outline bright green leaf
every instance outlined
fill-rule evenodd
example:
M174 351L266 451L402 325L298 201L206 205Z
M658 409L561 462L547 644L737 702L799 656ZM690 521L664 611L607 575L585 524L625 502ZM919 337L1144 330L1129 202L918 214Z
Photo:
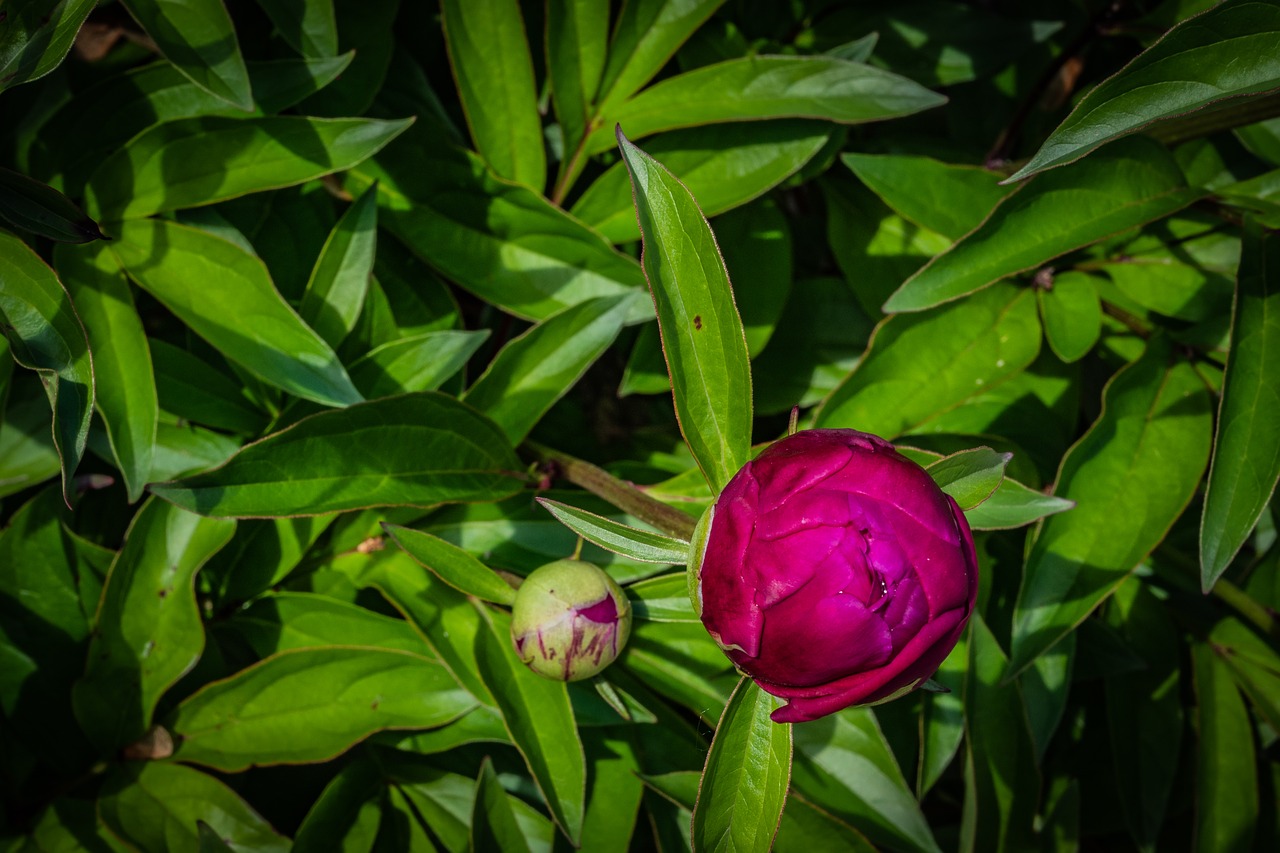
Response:
M927 466L927 471L941 489L955 500L962 510L967 511L980 505L992 496L1003 480L1005 469L1012 457L1011 453L998 453L986 446L950 455Z
M978 228L909 278L883 305L886 312L919 311L979 290L1001 279L1036 268L1064 254L1126 230L1165 217L1195 201L1204 191L1187 187L1177 163L1157 143L1137 138L1118 142L1076 166L1041 178L1005 198Z
M193 82L210 93L244 111L253 110L254 102L247 70L232 21L222 0L124 0L124 5L155 43L164 57Z
M689 448L714 490L720 490L747 460L751 436L751 376L743 328L735 305L729 279L710 228L690 193L671 173L623 137L620 129L617 140L631 176L644 240L642 263L653 293L673 387L677 417Z
M313 415L240 451L218 469L178 481L153 486L151 491L177 504L207 515L250 517L306 515L382 505L428 506L449 501L497 500L517 492L522 484L521 466L506 439L491 422L452 398L432 391L389 398ZM294 472L306 472L306 478L294 477Z
M419 530L383 523L387 534L411 556L446 583L463 593L488 601L510 607L515 599L515 589L498 575L466 551L440 538Z
M1229 360L1227 365L1201 525L1200 561L1202 589L1209 591L1242 546L1270 501L1280 477L1280 392L1275 381L1280 372L1280 239L1253 224L1249 225L1238 280Z
M357 198L334 227L313 269L299 308L299 315L331 346L336 348L354 327L363 305L373 269L376 241L376 186L368 189Z
M689 557L688 543L670 536L628 526L596 514L581 510L566 504L545 498L538 498L539 503L564 524L580 536L606 549L638 561L668 564L683 564Z
M709 751L693 815L692 836L695 849L705 851L770 851L779 825L790 781L792 746L792 725L773 723L769 716L784 703L761 690L750 678L743 677L725 709Z

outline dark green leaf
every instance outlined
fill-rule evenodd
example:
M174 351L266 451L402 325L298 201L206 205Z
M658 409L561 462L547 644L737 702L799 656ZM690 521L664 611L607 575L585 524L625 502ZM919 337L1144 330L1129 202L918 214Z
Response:
M662 130L724 122L779 118L820 118L849 125L903 116L942 105L947 99L908 79L866 65L823 56L754 56L706 66L664 80L604 113L609 123L618 123L630 137L640 138ZM608 126L603 126L588 138L587 151L594 153L609 148Z
M385 788L380 767L368 760L356 760L344 767L324 789L311 807L294 837L292 853L327 853L335 849L335 843L340 845L342 850L369 850L373 847L381 820L380 797Z
M372 186L357 198L334 227L314 267L299 307L299 314L329 345L336 348L353 328L363 306L373 268L376 242L376 186Z
M923 314L889 319L880 324L863 359L851 375L826 398L818 412L817 426L855 428L891 439L908 432L932 432L930 421L965 404L1021 372L1035 359L1041 342L1033 293L1002 284L958 303Z
M763 691L749 678L743 677L725 709L709 751L693 815L692 836L695 849L709 851L769 851L777 832L790 782L792 746L792 725L773 723L769 715L784 704Z
M441 15L446 43L463 108L476 148L496 174L541 191L546 181L546 166L533 65L518 0L442 0Z
M966 790L960 849L964 851L1018 851L1036 848L1033 827L1041 779L1020 686L1016 683L1000 685L1009 661L979 614L974 614L970 620L969 665L965 695L965 715L968 746L965 769Z
M701 24L711 16L724 0L639 0L626 4L618 16L609 46L607 63L600 82L597 100L603 110L630 97L656 75Z
M338 49L338 34L333 0L257 0L285 41L302 55L308 57L330 57L336 54Z
M64 58L70 49L81 26L96 4L96 0L36 0L7 8L5 26L0 32L0 91L41 77L53 70Z
M1071 512L1047 518L1030 552L1014 616L1011 673L1018 672L1083 620L1159 542L1193 495L1209 458L1212 419L1207 391L1193 369L1186 363L1171 363L1169 343L1158 338L1150 341L1143 356L1114 377L1106 387L1102 416L1064 458L1057 480L1057 494L1078 504Z
M689 546L686 542L663 534L631 527L557 501L539 497L538 502L564 524L580 536L606 549L638 561L668 564L683 564L688 558Z
M632 297L627 295L597 297L569 307L547 318L505 345L463 397L464 402L491 418L505 433L513 445L522 441L552 405L570 389L614 341L632 309Z
M76 305L87 332L95 370L95 404L106 427L114 457L124 480L130 502L136 501L150 478L158 417L158 403L148 342L122 270L108 249L102 245L84 248L59 247L55 254L55 262L60 276Z
M251 435L259 433L267 424L267 415L250 400L242 386L227 373L212 366L206 360L186 350L160 340L148 339L150 358L155 376L155 385L160 408L185 420L220 429Z
M86 206L104 220L135 219L159 212L209 204L264 190L291 186L357 165L384 147L412 123L412 119L397 120L308 118L294 115L243 119L212 117L186 119L158 125L134 138L125 147L103 161L89 180L86 190Z
M61 463L64 500L70 504L71 479L84 452L94 401L94 376L87 335L67 292L53 271L25 244L9 233L0 231L0 316L3 332L14 361L39 373L53 412L53 443Z
M373 506L394 505L428 506L449 501L497 500L514 494L522 485L521 467L506 439L492 423L452 398L432 391L389 398L313 415L240 451L219 469L179 481L152 486L152 491L177 504L208 515L271 517L314 514ZM304 480L294 476L293 472L307 472Z
M355 386L368 400L405 393L436 390L465 366L471 357L490 335L488 330L467 331L455 330L441 330L390 341L373 349L350 365L349 373Z
M487 756L482 762L479 776L476 783L475 803L471 818L470 849L476 853L527 853L530 849L520 830L508 799L508 795L498 780L490 760Z
M1206 13L1185 20L1121 70L1088 93L1023 168L1009 180L1017 180L1077 159L1108 141L1147 128L1156 123L1202 111L1237 106L1240 100L1268 94L1280 87L1280 10L1274 4L1249 0L1227 0Z
M1072 250L1086 246L1133 227L1162 218L1190 204L1204 192L1187 187L1176 161L1151 140L1136 138L1115 143L1077 166L1046 176L1008 196L977 229L909 278L884 305L886 312L917 311L964 296L1011 275L1034 269Z
M276 289L262 261L233 244L201 230L162 220L148 219L123 223L120 241L110 247L132 278L223 354L267 382L293 394L326 405L343 406L361 399L332 349L290 309ZM250 324L242 321L247 315L254 319Z
M383 524L387 534L411 556L446 583L465 594L509 607L515 601L515 589L490 569L466 551L444 540L425 532L395 525Z
M232 632L247 644L259 658L266 658L279 652L297 649L337 646L359 646L410 653L422 657L435 657L430 648L407 622L319 594L298 592L280 592L264 595L226 621L225 630Z
M1227 365L1201 525L1200 563L1202 589L1207 593L1229 565L1266 508L1280 478L1280 398L1275 380L1280 373L1280 239L1252 224L1248 228L1238 279L1229 361Z
M259 764L322 762L334 757L373 732L389 728L432 728L461 716L474 706L474 699L459 687L445 666L416 654L390 649L332 646L325 648L303 648L280 652L222 681L213 682L181 703L165 723L181 740L177 757L231 773Z
M253 110L254 103L248 74L231 19L221 0L124 0L124 5L156 44L162 54L186 76L203 89L244 111Z
M510 638L510 617L476 604L484 622L477 637L477 660L482 678L496 701L513 742L522 755L535 782L543 794L553 818L571 842L576 844L581 836L584 817L586 776L585 757L564 683L546 679L536 675L519 660Z
M1197 786L1195 850L1205 852L1251 850L1259 811L1259 796L1253 732L1245 703L1231 677L1230 670L1208 643L1198 643L1192 647L1198 714Z
M751 375L744 334L724 265L710 228L689 191L663 167L630 142L618 130L618 143L631 176L645 245L641 261L653 293L673 387L677 417L689 448L714 490L719 491L747 460L751 436Z
M53 188L11 170L0 168L0 218L19 229L60 242L83 243L104 238L97 224L64 195Z
M73 707L84 730L102 751L120 747L144 734L160 696L197 663L205 644L195 590L195 576L206 561L230 539L236 526L232 521L202 518L153 498L142 506L126 534L125 543L108 574L97 616L96 630L89 649L85 675L72 692Z
M211 776L182 764L154 762L131 762L116 766L106 780L97 805L100 815L113 832L136 849L150 851L199 849L198 821L206 822L222 839L228 840L239 849L283 853L291 848L288 839L281 836L256 812L230 788Z

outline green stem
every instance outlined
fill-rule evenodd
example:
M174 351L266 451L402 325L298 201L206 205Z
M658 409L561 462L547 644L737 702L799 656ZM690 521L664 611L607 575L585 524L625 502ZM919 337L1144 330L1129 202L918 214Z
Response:
M657 500L630 483L617 478L593 464L533 442L525 442L523 447L554 475L558 475L604 499L618 508L668 534L689 542L697 522L692 517Z

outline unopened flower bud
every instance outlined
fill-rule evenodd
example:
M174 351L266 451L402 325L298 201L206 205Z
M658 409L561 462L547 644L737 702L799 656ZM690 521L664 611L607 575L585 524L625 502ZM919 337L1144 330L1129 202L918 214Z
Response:
M629 637L632 615L629 599L617 583L596 565L582 561L565 559L540 567L528 576L518 590L512 612L512 638L518 655L535 673L554 680L575 681L596 675L616 659Z

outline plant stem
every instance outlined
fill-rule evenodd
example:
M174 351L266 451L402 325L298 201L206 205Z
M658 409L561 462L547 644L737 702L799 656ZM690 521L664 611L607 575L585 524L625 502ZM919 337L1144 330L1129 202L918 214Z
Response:
M692 537L696 522L694 518L653 498L631 483L621 480L593 464L533 442L526 441L522 447L535 458L552 477L560 476L602 498L620 509L670 535L689 541Z
M1255 600L1238 587L1223 578L1219 578L1213 585L1212 594L1225 604L1233 609L1242 617L1253 624L1265 634L1275 640L1280 640L1280 623L1275 612Z

